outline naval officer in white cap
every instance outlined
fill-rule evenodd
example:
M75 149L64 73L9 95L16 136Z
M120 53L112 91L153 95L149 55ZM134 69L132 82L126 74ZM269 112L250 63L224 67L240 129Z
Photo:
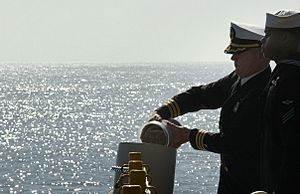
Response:
M298 155L300 147L300 56L300 13L295 11L280 11L274 14L267 13L265 27L265 36L262 40L262 49L265 56L275 61L277 65L272 73L270 82L267 87L266 94L266 104L264 114L264 132L262 170L262 182L267 193L286 194L300 194L300 160Z
M230 33L231 41L229 45L225 50L225 54L232 54L231 59L234 61L235 71L224 77L208 84L195 86L181 93L166 101L166 103L155 110L150 120L156 120L161 121L165 119L168 127L173 135L170 146L177 147L184 143L189 142L195 150L209 151L217 153L221 155L220 177L218 188L218 194L244 194L259 190L259 171L260 153L259 140L260 129L258 125L262 106L260 96L270 77L271 71L268 60L262 55L260 41L264 34L264 29L250 25L231 23ZM191 112L207 109L216 109L221 108L219 124L219 132L212 132L208 130L196 128L190 129L184 126L178 126L167 121L169 119Z

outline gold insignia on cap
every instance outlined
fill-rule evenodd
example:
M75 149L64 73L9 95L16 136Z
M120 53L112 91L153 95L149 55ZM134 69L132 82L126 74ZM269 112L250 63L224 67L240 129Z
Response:
M231 23L230 31L230 35L231 41L229 45L224 51L225 53L230 54L234 54L234 53L246 50L247 48L251 48L260 47L261 45L260 41L264 35L264 29L260 27L252 25L247 24L235 23Z

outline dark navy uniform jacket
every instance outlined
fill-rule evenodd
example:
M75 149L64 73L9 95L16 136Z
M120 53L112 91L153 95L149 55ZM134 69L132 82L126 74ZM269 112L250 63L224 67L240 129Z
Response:
M221 108L219 125L220 133L211 133L205 130L199 129L192 130L190 134L190 142L194 149L205 150L221 154L221 165L220 180L218 190L218 194L244 194L259 190L259 164L260 148L259 138L260 131L258 122L260 118L259 112L263 111L261 99L261 95L263 90L268 82L271 72L271 68L269 67L264 70L250 79L242 86L238 90L239 79L237 75L233 72L227 76L215 82L205 85L194 87L182 93L175 96L161 107L156 110L164 119L173 118L186 113L197 111L201 109L210 109Z
M262 168L263 172L263 183L266 187L265 188L271 194L274 190L276 194L289 194L300 193L300 160L298 155L300 146L300 55L284 60L278 62L272 74L270 83L268 85L265 111L264 130L263 164Z

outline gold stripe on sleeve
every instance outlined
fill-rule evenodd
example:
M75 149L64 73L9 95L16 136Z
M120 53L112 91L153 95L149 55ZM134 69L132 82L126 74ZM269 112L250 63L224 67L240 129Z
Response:
M168 101L168 105L172 108L174 115L174 117L178 117L177 116L181 115L179 106L175 100L171 99Z
M165 102L164 105L167 106L168 109L170 113L170 117L173 118L174 118L174 113L172 108L169 104L169 100Z
M166 104L168 109L169 109L170 114L171 118L174 118L174 114L172 109L173 108L168 105L170 104Z
M172 108L174 116L173 118L178 116L177 109L176 111L176 106L174 104L174 100L170 99L172 100L169 100L169 106Z
M204 137L207 132L206 130L200 129L199 129L197 134L196 137L196 146L201 150L206 150L206 146L207 147L205 143L204 145L203 139L204 141Z
M202 135L200 140L201 146L203 150L206 150L206 146L204 144L204 140L205 134L208 132L204 130L202 130Z
M170 112L171 118L174 118L178 116L177 108L176 107L174 103L175 101L172 99L169 100L165 103L168 108Z
M180 108L177 102L173 100L173 103L175 106L177 114L177 116L181 115Z

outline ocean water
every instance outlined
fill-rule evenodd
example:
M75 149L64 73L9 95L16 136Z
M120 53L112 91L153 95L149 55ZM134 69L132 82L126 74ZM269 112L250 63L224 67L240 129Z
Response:
M0 193L97 193L106 194L112 187L114 179L114 172L110 170L111 166L115 165L118 143L125 141L138 141L138 131L145 123L151 111L176 94L187 89L191 86L205 83L216 80L234 69L231 63L200 63L198 64L0 64L0 71ZM193 150L188 143L178 149L174 193L216 193L219 173L219 155L209 152ZM218 131L219 110L205 110L178 117L178 121L190 128L202 128L212 131Z

